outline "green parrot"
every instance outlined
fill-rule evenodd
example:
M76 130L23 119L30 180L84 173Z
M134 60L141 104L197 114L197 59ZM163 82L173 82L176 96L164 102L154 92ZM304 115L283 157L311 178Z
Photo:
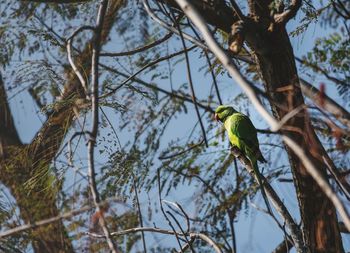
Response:
M257 131L248 116L245 115L237 111L232 107L227 105L219 105L215 111L215 119L223 123L228 134L229 139L231 144L239 149L250 161L252 165L254 172L257 176L258 180L264 200L269 212L272 213L266 194L262 185L261 175L258 169L257 161L266 162L259 148L259 144L257 136Z

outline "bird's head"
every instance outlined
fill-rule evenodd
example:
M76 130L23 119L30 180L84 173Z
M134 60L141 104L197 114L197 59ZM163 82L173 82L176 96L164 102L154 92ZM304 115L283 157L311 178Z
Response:
M221 105L217 107L215 111L215 118L217 121L224 122L228 116L229 116L236 112L236 110L231 106L225 105Z

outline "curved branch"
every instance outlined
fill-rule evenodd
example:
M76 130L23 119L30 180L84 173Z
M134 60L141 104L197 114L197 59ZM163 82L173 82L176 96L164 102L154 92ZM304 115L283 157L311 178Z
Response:
M90 97L89 96L88 86L87 86L85 78L83 76L76 65L75 64L74 59L73 61L71 50L72 52L72 41L75 36L80 32L87 29L92 30L94 30L94 28L90 26L81 26L83 27L79 27L76 31L75 30L72 34L67 40L67 48L68 60L74 72L78 78L85 92L86 98Z

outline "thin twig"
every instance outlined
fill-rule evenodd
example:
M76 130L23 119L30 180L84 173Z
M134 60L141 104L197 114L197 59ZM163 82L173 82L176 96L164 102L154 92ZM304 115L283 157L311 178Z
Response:
M203 140L198 143L186 149L179 152L173 154L167 155L162 154L162 155L157 158L160 160L162 160L171 159L177 156L179 156L183 154L187 153L187 152L192 150L203 144L204 140Z
M214 71L213 66L212 66L208 52L208 50L203 50L204 53L206 57L210 72L211 72L211 77L212 75L213 82L215 89L219 102L220 105L224 104L222 102L222 101L219 90ZM200 40L200 36L196 30L188 20L188 24L196 36L198 40Z
M187 236L180 223L176 218L170 211L166 211L166 213L170 215L177 225L182 233L184 234L184 237L186 242L190 247L192 253L196 253L195 252L193 248L191 242L190 244L190 240L188 240ZM180 252L184 253L183 248L182 246L180 249Z
M106 52L104 53L100 53L100 56L107 57L112 57L127 56L131 55L147 50L160 44L164 42L170 38L173 34L173 32L169 32L162 38L146 45L129 51L116 53L110 53Z
M159 87L158 86L151 83L148 83L136 77L134 77L130 80L136 82L148 88L162 93L172 98L180 99L181 101L185 101L190 103L194 103L193 102L191 98L187 96L183 96L178 94L173 91L168 91ZM100 64L100 66L109 71L118 75L122 76L126 78L129 78L130 76L120 71L103 64ZM209 106L207 106L201 103L197 102L198 106L203 109L207 112L213 113L216 111ZM101 98L106 96L104 95L103 95L99 97Z
M154 12L152 10L149 4L148 0L142 0L146 11L150 16L150 17L162 26L174 33L179 35L179 30L172 26L165 23L162 19L158 18ZM190 41L197 46L203 48L203 49L207 48L205 45L191 36L185 33L183 35L186 39Z
M201 118L198 107L196 97L193 83L192 78L190 65L189 56L188 56L186 44L184 38L183 33L181 29L179 24L177 22L177 29L178 29L182 44L183 47L185 52L185 57L187 72L187 78L190 86L191 94L191 95L195 109L199 123L201 128L204 141L206 145L206 147L208 147L208 143L205 130L204 125Z
M182 214L186 219L187 227L186 232L184 232L180 224L173 214L169 212L166 212L170 214L175 221L183 234L185 235L190 232L190 222L189 217L180 204L165 200L162 201L173 206L174 206L179 209L182 213ZM191 252L195 253L194 248L193 250L192 244L194 240L194 238L190 238L190 240L187 239L187 236L185 236L185 239L187 243L187 247L186 244L182 249L181 247L181 252L186 250L189 247L191 250Z
M240 8L235 1L236 0L230 0L230 2L235 13L240 20L244 21L246 18L242 12Z
M114 93L121 88L128 82L131 80L132 80L139 74L148 68L157 64L163 61L174 57L182 54L195 48L197 47L195 46L193 46L185 50L182 50L180 51L167 56L161 57L147 64L130 76L115 88L111 88L110 91L105 94L101 95L100 98L103 98L109 96Z
M189 232L190 230L190 223L189 219L190 220L188 215L187 214L184 210L182 206L178 203L176 202L172 202L167 200L163 200L163 202L164 202L173 206L174 206L181 211L184 217L186 218L187 226L186 232Z

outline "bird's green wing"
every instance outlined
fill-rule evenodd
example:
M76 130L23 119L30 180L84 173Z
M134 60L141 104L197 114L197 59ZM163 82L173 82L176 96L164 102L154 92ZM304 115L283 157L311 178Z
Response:
M240 143L239 147L244 154L253 162L257 160L260 153L259 147L259 143L257 137L257 131L256 129L249 118L245 115L240 113L236 113L231 116L232 118L231 125L232 123L231 129L232 133L238 137Z

